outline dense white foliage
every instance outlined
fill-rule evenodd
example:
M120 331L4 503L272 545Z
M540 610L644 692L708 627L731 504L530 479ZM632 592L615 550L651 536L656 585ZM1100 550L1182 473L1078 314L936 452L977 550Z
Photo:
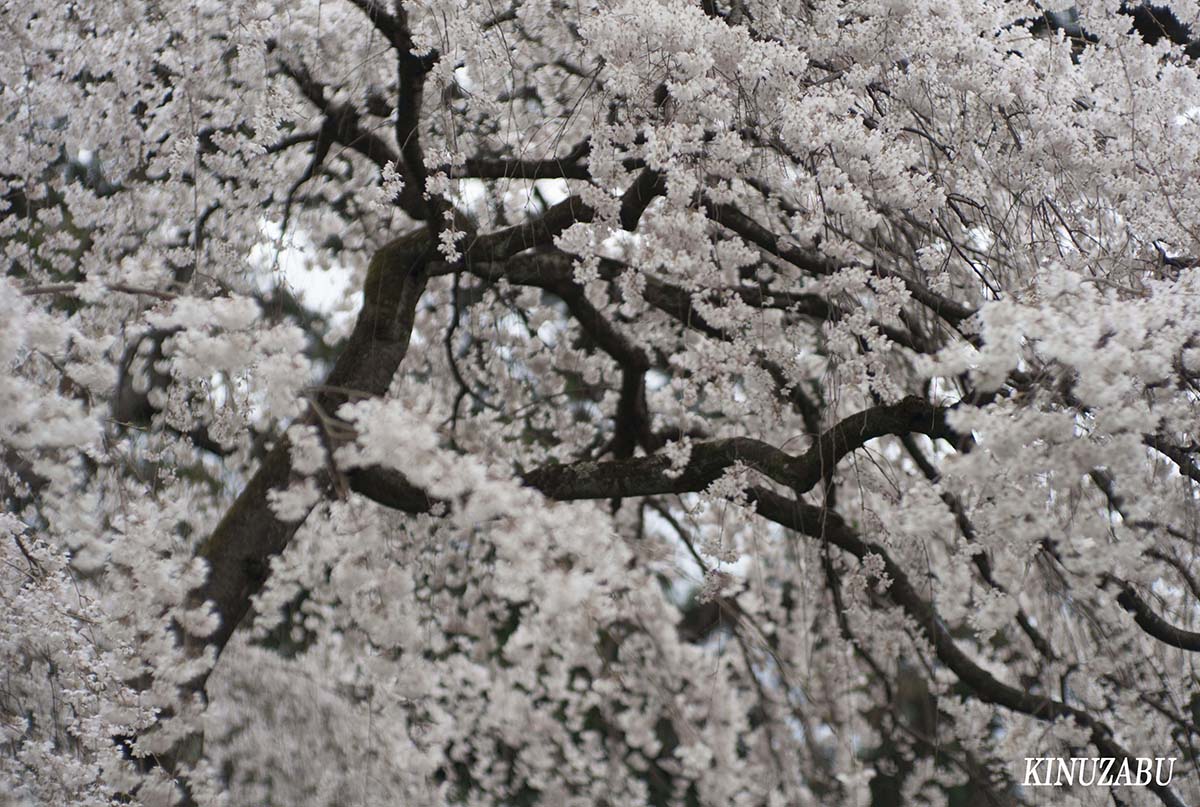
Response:
M1200 267L1200 70L1187 44L1132 29L1136 6L1087 0L1071 15L1014 0L634 0L474 0L11 3L0 4L0 499L0 804L401 805L1178 805L1200 802ZM1022 784L1028 757L1175 758L1169 785L1033 789ZM297 262L317 270L320 306L292 287ZM1173 21L1197 22L1198 4L1179 0Z

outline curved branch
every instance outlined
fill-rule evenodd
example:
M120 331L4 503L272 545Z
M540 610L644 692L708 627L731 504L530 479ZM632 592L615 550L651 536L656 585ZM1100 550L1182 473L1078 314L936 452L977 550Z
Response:
M1200 633L1192 632L1176 627L1160 616L1127 584L1118 596L1117 601L1123 609L1132 614L1137 625L1149 635L1169 645L1191 652L1200 652Z
M1173 444L1163 436L1147 434L1142 436L1144 444L1154 449L1168 458L1177 466L1181 474L1195 482L1200 484L1200 466L1191 452L1183 447Z
M656 197L663 195L666 191L666 184L663 176L660 172L649 168L642 171L634 182L622 196L619 218L622 228L628 231L632 231L636 229L645 210Z
M1122 608L1133 615L1136 623L1149 635L1167 644L1193 652L1200 652L1200 634L1177 628L1155 613L1128 583L1105 573L1101 578L1103 586L1112 581L1122 588L1116 600ZM1096 469L1088 475L1104 495L1108 503L1124 520L1129 521L1122 496L1117 493L1112 476L1107 471ZM1196 581L1186 567L1161 552L1152 549L1146 552L1147 556L1155 558L1176 567L1181 573L1193 593L1197 592ZM1139 525L1153 529L1162 527L1152 522ZM1138 527L1140 522L1129 522Z
M512 226L492 233L474 236L464 250L466 259L481 262L500 262L520 252L550 245L557 236L575 223L591 223L597 213L576 194L552 206L534 221ZM648 169L643 171L622 197L619 218L626 230L635 228L647 205L665 190L662 177L656 172Z
M807 452L796 458L765 442L743 436L695 443L683 468L674 468L669 457L662 454L608 461L590 461L542 466L522 474L523 482L558 501L620 498L702 491L738 461L801 494L812 489L822 480L830 478L839 460L872 439L887 435L917 432L964 446L964 438L945 425L945 410L914 396L894 404L880 405L851 415L823 433ZM357 470L350 480L353 489L386 506L410 512L424 512L434 503L407 482L400 472L373 466Z
M305 64L293 64L281 57L277 63L282 73L292 79L306 99L326 117L321 129L312 140L331 134L334 141L346 148L354 150L382 169L389 162L400 165L400 156L385 140L363 127L358 113L353 107L333 104L328 101L326 85L314 78Z
M468 262L502 262L523 251L550 245L557 236L575 223L588 223L594 219L595 211L577 196L571 196L546 210L543 215L534 220L492 232L473 236L464 248L464 256Z
M397 51L400 59L411 64L413 68L427 72L431 69L438 59L438 54L436 50L418 58L412 53L413 45L405 20L400 19L387 12L377 0L350 0L350 2L365 13L374 26Z
M524 474L525 482L551 498L562 500L614 498L701 491L718 478L735 463L740 462L799 493L810 491L822 480L830 478L840 460L873 438L919 432L934 438L943 438L965 449L968 439L956 433L945 423L945 410L914 396L893 404L880 405L851 415L823 433L804 455L794 457L766 443L750 438L740 437L701 442L692 446L690 458L681 470L673 468L670 458L660 454L610 462L584 462L545 466Z
M688 462L681 470L674 469L670 458L662 454L604 462L590 461L544 466L523 475L525 482L550 498L560 500L623 498L668 493L694 492L703 490L738 461L782 484L789 484L794 476L789 472L794 459L773 446L752 438L737 437L694 444Z

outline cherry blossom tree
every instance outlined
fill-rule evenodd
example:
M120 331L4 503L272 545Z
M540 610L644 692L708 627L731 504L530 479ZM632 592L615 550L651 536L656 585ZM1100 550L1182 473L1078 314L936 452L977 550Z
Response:
M12 1L1 6L0 97L0 358L0 791L3 804L284 805L1183 805L1200 801L1200 290L1200 83L1190 30L1200 6L1181 0L1157 8L1087 0L1068 10L1013 0L596 0L297 0L63 3ZM1172 759L1168 777L1034 789L1029 758Z

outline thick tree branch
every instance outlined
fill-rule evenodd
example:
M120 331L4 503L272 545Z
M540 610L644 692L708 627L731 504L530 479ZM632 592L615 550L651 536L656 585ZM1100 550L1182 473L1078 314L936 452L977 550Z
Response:
M648 452L654 452L659 446L659 442L652 432L645 392L645 371L627 367L622 374L622 386L615 419L615 432L612 444L613 455L618 459L627 459L633 456L636 446L640 445Z
M1126 585L1118 596L1117 601L1123 609L1132 614L1137 625L1149 635L1169 645L1192 652L1200 652L1200 633L1192 632L1176 627L1157 614L1130 586Z
M352 469L345 475L352 490L373 501L391 509L412 514L429 513L440 501L413 484L400 472L395 469L376 467ZM449 504L442 503L448 510Z
M410 63L414 70L429 71L438 59L437 50L419 57L412 54L413 44L405 20L389 14L379 0L350 0L351 3L363 11L375 27L396 50L400 59Z
M623 194L619 216L619 220L623 229L631 231L636 229L645 210L654 199L667 191L664 177L660 172L647 168L641 172L635 181Z
M666 456L658 455L608 462L586 462L547 466L525 473L525 481L551 498L563 500L614 498L701 491L738 461L799 493L810 491L822 480L830 478L841 459L870 440L883 436L920 432L965 447L967 439L951 430L945 422L945 410L931 405L919 398L909 397L895 404L881 405L856 413L824 432L810 449L799 457L794 457L768 444L751 438L736 437L693 444L689 460L682 469L674 469Z
M549 159L533 160L497 158L469 158L462 166L444 166L440 169L446 172L451 178L460 179L464 178L533 180L544 179L566 179L587 180L591 178L587 167L571 154L561 159Z
M426 175L419 134L419 117L424 78L428 68L425 61L412 56L410 50L404 50L398 58L400 97L397 107L396 132L399 152L378 135L363 125L360 114L352 105L330 103L325 84L315 79L307 66L282 57L278 59L279 70L293 80L305 98L323 114L325 119L317 135L313 163L307 173L310 177L333 141L357 152L382 169L390 164L404 176L404 187L399 196L399 205L412 219L423 220L428 219L428 206L424 198ZM396 18L384 14L392 23L399 24Z
M436 59L436 53L428 63L412 54L412 43L404 3L398 0L392 20L397 54L397 70L399 89L396 112L395 131L402 158L405 185L401 201L407 200L405 211L427 221L435 244L442 224L440 217L443 206L436 198L426 196L427 173L420 141L420 125L425 78Z
M536 219L490 233L474 235L465 246L464 253L468 261L499 263L523 251L550 245L556 237L573 224L591 222L596 212L576 196L571 196L548 209L544 214Z
M385 393L406 353L418 301L425 286L432 249L428 234L424 230L399 238L379 250L372 260L364 290L365 300L354 329L316 401L324 412L333 412L345 399L344 389L375 396ZM206 583L192 594L196 602L210 601L220 621L216 632L206 637L188 637L192 648L212 647L219 654L250 606L250 600L265 582L270 559L283 551L301 524L277 520L269 504L268 491L286 487L291 480L290 444L285 437L279 441L197 554L210 565ZM317 414L311 413L305 422L318 423ZM194 685L199 690L205 681L199 680ZM368 490L374 480L366 480ZM329 488L331 479L322 482Z
M661 454L610 461L590 461L542 466L522 474L525 483L552 499L563 501L633 497L702 491L738 461L801 494L813 489L821 480L830 478L840 459L877 437L918 432L964 447L966 438L951 431L945 423L945 410L914 396L893 404L878 405L850 416L823 433L807 452L796 458L762 441L742 436L695 443L688 460L681 469L673 468L669 458ZM386 506L409 512L424 512L434 503L405 480L401 472L372 467L356 470L350 480L353 489Z
M278 62L281 72L293 80L305 98L325 116L326 121L314 140L331 135L336 142L345 147L354 150L381 168L390 163L400 165L400 155L384 139L363 127L358 113L353 107L333 104L327 100L327 90L324 84L313 77L307 66L300 64L294 64L281 57Z
M624 498L658 494L702 491L735 463L740 462L787 486L794 477L790 467L796 460L773 446L751 438L737 437L694 444L686 466L676 472L669 457L660 454L644 457L604 462L591 461L545 466L524 474L525 482L554 500Z
M467 246L465 252L469 260L488 262L500 262L522 251L550 245L557 236L575 223L589 223L595 219L595 211L577 196L571 196L551 207L535 220L484 235L476 235ZM663 190L661 177L657 173L646 169L621 198L620 221L630 229L635 228L648 203Z
M1174 444L1163 436L1146 434L1142 437L1144 444L1154 449L1168 458L1177 466L1181 474L1200 485L1200 467L1193 452Z

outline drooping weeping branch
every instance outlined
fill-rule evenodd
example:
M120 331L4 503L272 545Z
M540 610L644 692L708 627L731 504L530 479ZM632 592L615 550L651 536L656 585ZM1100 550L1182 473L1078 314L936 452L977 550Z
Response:
M654 456L608 462L589 462L547 466L525 474L525 481L553 499L606 498L701 490L738 460L779 482L804 493L826 477L841 458L876 437L920 432L968 446L966 439L946 427L943 411L918 398L908 398L897 404L877 406L848 417L822 435L808 452L795 458L767 444L746 437L697 443L686 466L674 476L666 458ZM1129 752L1113 739L1113 729L1087 711L1054 699L1006 684L978 665L961 649L931 603L919 594L904 571L880 545L863 540L837 513L782 496L757 485L748 490L750 502L761 516L799 533L829 543L861 560L872 554L881 557L889 580L888 596L907 613L930 642L938 658L979 700L1045 721L1070 719L1089 731L1092 743L1105 755L1123 759L1130 758ZM398 502L412 503L399 473L365 468L361 476L384 491L387 479L400 484ZM1182 807L1183 803L1169 786L1151 785L1159 799L1169 807Z
M861 560L872 554L880 558L890 582L886 593L915 623L933 647L938 658L979 700L1048 722L1067 718L1089 731L1091 741L1103 755L1123 760L1134 760L1133 756L1114 739L1112 728L1085 710L1074 707L1045 695L1037 695L1002 682L972 660L957 644L944 621L930 602L920 595L904 571L890 556L884 547L864 540L836 513L784 497L764 488L754 488L748 492L759 515L809 537L828 542ZM1168 786L1152 782L1149 786L1166 807L1185 807L1185 802Z
M705 200L703 206L706 213L711 219L737 234L748 242L814 276L826 276L835 272L840 266L822 255L785 244L779 237L731 205L720 204ZM972 309L934 292L915 280L878 265L873 265L868 269L881 278L897 278L902 281L913 298L932 311L950 325L956 328L975 313Z

